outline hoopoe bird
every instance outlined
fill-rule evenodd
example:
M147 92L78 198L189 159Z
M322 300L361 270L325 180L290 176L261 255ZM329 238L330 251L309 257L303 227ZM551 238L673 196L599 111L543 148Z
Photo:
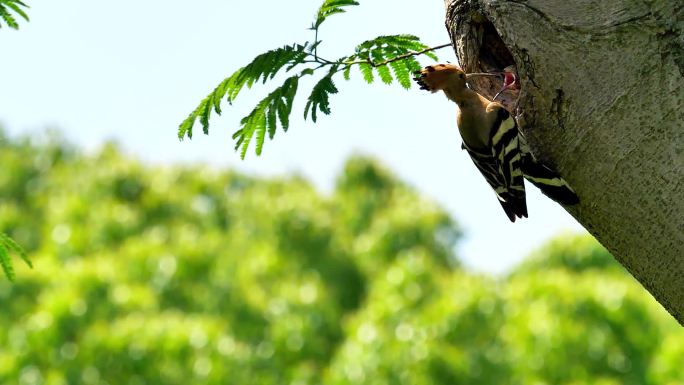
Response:
M421 88L432 92L443 91L449 99L458 105L457 124L462 140L462 149L466 150L476 167L480 171L496 194L498 200L509 219L514 223L517 218L528 217L525 188L523 177L536 186L547 196L559 203L566 205L573 205L579 203L579 198L565 180L556 172L541 163L532 155L522 134L518 129L516 121L502 104L488 99L469 88L466 83L467 79L477 76L501 76L487 73L468 74L453 64L439 64L432 66L428 66L416 73L415 80ZM504 76L504 90L510 87L514 82Z

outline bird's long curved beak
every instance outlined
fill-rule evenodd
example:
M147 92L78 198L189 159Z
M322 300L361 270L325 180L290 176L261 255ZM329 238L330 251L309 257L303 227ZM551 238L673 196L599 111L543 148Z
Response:
M480 77L484 76L493 77L501 77L501 74L493 73L469 73L467 74L466 75L466 79L470 79L474 77Z

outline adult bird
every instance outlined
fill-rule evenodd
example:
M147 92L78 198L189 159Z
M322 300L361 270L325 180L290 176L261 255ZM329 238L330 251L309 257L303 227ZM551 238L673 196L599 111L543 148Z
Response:
M525 177L546 195L557 202L568 206L579 203L579 198L565 180L556 172L538 161L531 153L523 135L518 129L516 121L501 103L492 101L467 87L467 80L475 76L501 76L487 73L467 74L457 66L450 64L439 64L432 66L428 66L417 72L415 80L421 88L432 92L443 91L447 97L458 105L457 124L462 140L462 148L467 151L475 165L495 192L500 204L510 220L515 223L516 218L528 217L524 179Z

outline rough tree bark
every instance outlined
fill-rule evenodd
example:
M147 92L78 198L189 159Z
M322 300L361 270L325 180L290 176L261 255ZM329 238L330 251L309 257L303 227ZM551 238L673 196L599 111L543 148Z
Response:
M446 0L447 26L460 62L468 73L499 69L514 64L521 79L521 91L507 93L504 98L506 106L513 108L517 97L522 128L535 154L558 169L580 195L581 205L565 208L613 254L616 258L680 323L684 325L684 87L684 1L676 0ZM499 85L488 78L481 78L474 86L478 91L491 97Z

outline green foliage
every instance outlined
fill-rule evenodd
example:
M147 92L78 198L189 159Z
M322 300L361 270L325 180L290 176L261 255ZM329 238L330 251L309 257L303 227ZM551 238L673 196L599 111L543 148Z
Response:
M306 119L309 111L311 108L311 116L313 121L316 122L317 118L316 113L317 109L327 115L331 113L329 102L329 95L338 93L338 91L331 77L336 73L337 67L333 66L327 76L324 77L314 86L306 104L304 114L304 118Z
M563 236L546 244L510 276L496 278L470 273L460 268L453 251L461 231L442 209L397 180L391 172L366 157L354 157L345 164L330 195L321 195L300 178L261 179L202 167L150 167L126 157L112 144L86 157L52 140L40 146L29 140L0 139L0 185L0 227L26 246L36 269L16 265L21 280L0 282L0 384L230 384L501 384L636 384L641 385L684 384L681 362L684 331L635 281L613 265L611 257L589 237Z
M8 27L15 29L19 29L19 25L13 13L17 14L25 20L29 22L29 18L25 11L21 8L28 8L29 6L22 1L18 0L0 0L0 19L2 19ZM2 23L0 23L0 28L2 28Z
M284 68L287 73L297 67L298 74L287 79L283 85L272 92L255 107L249 115L241 120L241 128L234 133L233 138L242 158L246 157L246 152L255 135L255 150L257 155L261 154L267 131L271 140L275 136L278 119L284 131L288 129L289 118L297 89L298 79L322 71L326 71L314 86L307 100L304 112L305 120L311 112L312 121L317 122L317 111L327 115L331 112L329 96L338 92L334 78L341 71L345 80L349 80L352 67L358 66L366 83L373 83L375 71L384 84L389 84L396 80L405 89L411 88L411 75L422 67L415 57L423 54L434 60L438 58L431 51L439 47L431 48L421 43L418 37L410 35L381 36L364 42L357 46L354 53L335 60L328 60L318 56L317 51L322 42L319 38L319 28L329 16L345 12L345 7L359 5L355 0L326 0L320 8L311 28L314 32L314 41L291 45L269 51L256 57L250 64L238 70L218 85L179 126L178 139L192 138L194 126L198 120L207 135L212 111L219 115L222 113L221 104L224 99L231 105L244 87L251 88L254 83L270 81Z
M325 0L319 9L316 20L312 28L313 30L317 30L324 21L330 16L334 14L342 13L346 12L343 7L360 5L359 3L353 0Z
M273 78L283 67L288 66L287 71L299 64L306 57L305 46L299 45L292 45L272 50L258 56L248 65L238 70L218 85L200 104L181 125L178 134L180 140L186 136L192 139L194 122L199 119L203 127L204 134L208 134L209 122L212 110L221 115L221 102L225 97L229 104L234 101L245 85L250 89L254 83L259 81L263 83ZM294 93L285 100L290 106L294 97ZM248 131L253 132L257 131L250 127ZM241 140L245 140L244 136L240 135ZM302 72L301 77L308 72ZM288 112L285 116L290 117Z
M351 55L347 60L359 60L363 63L369 63L359 67L365 79L368 83L372 83L374 78L371 71L376 70L382 81L387 84L391 84L394 79L387 65L389 65L401 86L406 89L411 88L411 78L413 73L421 69L421 66L415 58L413 54L428 49L428 47L421 43L418 37L411 35L393 35L391 36L381 36L358 45L355 50L355 54ZM438 60L437 56L432 52L426 51L423 54L434 60ZM395 58L403 59L396 62Z
M17 264L17 283L0 282L0 384L58 383L246 384L321 383L326 367L345 337L341 321L364 305L368 285L401 254L431 255L431 263L445 271L458 269L451 241L442 234L459 237L459 229L437 205L421 197L372 160L360 157L352 159L341 175L339 184L329 197L318 193L307 183L296 177L266 180L202 167L147 167L125 156L112 144L87 157L51 145L35 145L31 140L0 140L0 181L21 180L0 191L0 226L25 244L37 268L31 271ZM29 227L32 239L16 230Z
M575 235L568 235L564 237L560 237L549 242L533 254L511 274L528 274L534 272L557 268L561 268L578 272L583 272L592 270L611 271L626 273L623 268L612 256L606 249L590 237Z
M299 77L294 76L287 79L282 86L272 92L256 106L254 110L246 117L241 120L241 129L234 133L233 138L237 140L235 145L236 150L241 147L241 157L244 158L251 139L255 133L257 141L256 150L257 155L261 154L266 131L268 131L270 139L274 137L279 117L283 131L287 131L289 123L289 118L292 108L292 100L297 90Z
M345 323L346 340L330 365L325 384L366 384L385 383L408 384L595 384L684 384L684 373L681 369L681 348L684 344L684 330L650 296L638 283L618 270L576 270L570 250L565 249L567 266L559 265L497 280L457 271L446 273L432 266L429 256L416 254L395 259L371 284L365 306ZM562 243L563 237L552 242L535 253L535 259L542 260L541 250L552 250L554 244ZM580 247L576 257L582 261L584 252ZM588 243L592 238L582 236Z
M5 233L0 233L0 265L6 277L13 282L15 275L13 264L10 255L13 251L29 266L33 266L27 257L24 249ZM30 8L27 4L19 0L0 0L0 19L9 27L13 29L18 29L19 25L13 13L18 15L28 22L29 20L28 14L21 8ZM0 28L2 28L2 24L0 21Z
M22 260L30 267L32 267L32 263L28 258L24 249L5 233L0 233L0 264L7 278L12 281L15 279L15 274L13 265L9 253L13 252L19 255Z

